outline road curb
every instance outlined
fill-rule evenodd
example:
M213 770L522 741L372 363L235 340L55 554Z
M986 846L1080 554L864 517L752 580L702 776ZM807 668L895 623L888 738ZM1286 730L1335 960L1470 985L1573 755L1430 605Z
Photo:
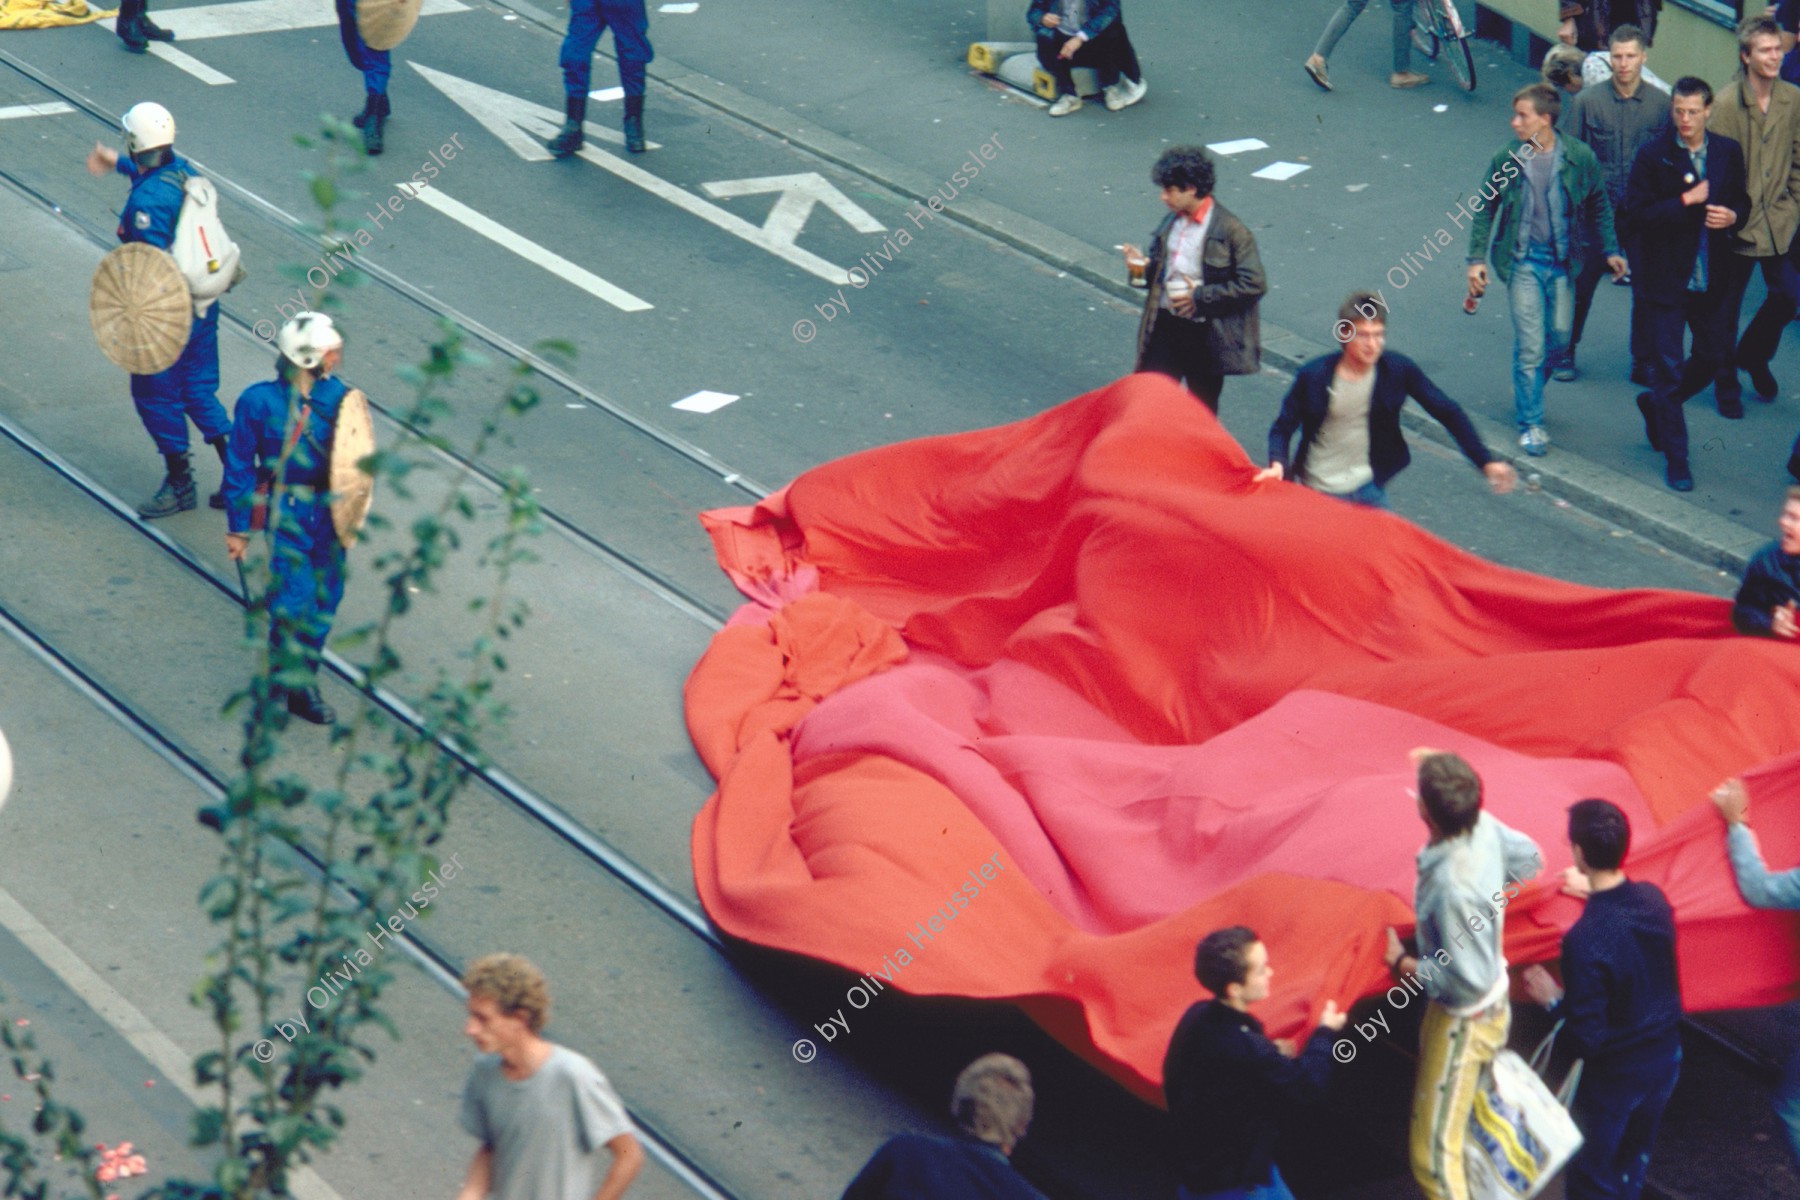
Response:
M1517 439L1511 430L1471 412L1470 418L1490 451L1515 462L1523 474L1539 476L1542 489L1680 555L1717 568L1742 573L1751 554L1771 536L1687 504L1666 489L1645 483L1576 454L1556 449L1542 459L1520 461L1508 452ZM697 71L659 56L648 75L681 96L725 113L920 204L945 183ZM1123 301L1140 307L1144 293L1123 281L1120 257L993 202L960 196L939 214L1078 278ZM1287 373L1337 348L1313 341L1283 326L1261 323L1264 362ZM497 0L498 5L555 31L563 28L561 20L525 0ZM1408 408L1401 414L1408 429L1448 445L1454 444L1438 423Z

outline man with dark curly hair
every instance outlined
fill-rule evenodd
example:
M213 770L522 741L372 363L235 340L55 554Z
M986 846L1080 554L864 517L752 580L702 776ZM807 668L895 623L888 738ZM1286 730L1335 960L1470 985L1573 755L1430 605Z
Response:
M482 1053L471 1069L464 1091L460 1121L464 1129L482 1142L456 1200L620 1200L642 1167L644 1155L624 1106L603 1073L587 1058L540 1036L550 1014L546 981L536 966L516 954L494 954L475 960L463 975L469 1017L463 1030ZM609 1163L600 1157L602 1147L611 1154Z
M1161 373L1184 383L1216 416L1224 376L1256 374L1260 369L1259 299L1268 290L1255 239L1241 221L1214 200L1215 171L1212 161L1201 147L1179 146L1162 152L1150 174L1169 213L1153 233L1144 274L1148 294L1138 336L1136 370ZM1147 258L1134 246L1123 246L1128 267Z

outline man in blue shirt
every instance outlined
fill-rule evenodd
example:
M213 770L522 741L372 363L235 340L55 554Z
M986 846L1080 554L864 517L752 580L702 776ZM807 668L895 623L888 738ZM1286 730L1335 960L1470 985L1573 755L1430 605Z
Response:
M1734 777L1719 784L1709 796L1727 825L1727 849L1737 886L1745 903L1755 909L1800 910L1800 868L1772 874L1765 865L1756 840L1748 825L1749 795L1743 780ZM1787 1059L1773 1101L1773 1109L1781 1122L1795 1161L1800 1164L1800 1050Z
M278 678L300 674L308 680L304 687L281 686L289 712L312 724L332 724L336 714L323 700L316 683L323 647L343 592L344 551L334 527L329 500L329 458L339 407L349 389L331 373L341 364L342 338L327 315L302 311L277 333L278 377L248 387L237 400L223 483L228 527L225 540L228 557L241 562L247 553L258 484L269 484L263 504L279 499L279 509L265 518L272 535L270 610L271 669ZM283 471L278 488L272 478L278 467Z
M966 1067L956 1081L950 1108L962 1132L954 1138L909 1134L897 1135L880 1147L843 1193L842 1200L1041 1200L1043 1196L1016 1173L1008 1160L1030 1125L1034 1103L1029 1071L1021 1061L1003 1054L988 1054Z
M1585 1141L1565 1176L1568 1200L1636 1200L1642 1190L1650 1152L1660 1120L1679 1076L1681 1007L1672 911L1662 892L1652 884L1630 881L1621 868L1630 843L1630 825L1620 808L1602 799L1583 799L1570 807L1568 829L1575 866L1567 873L1568 891L1586 899L1585 911L1563 938L1562 967L1566 993L1542 966L1528 967L1523 979L1532 998L1566 1021L1565 1038L1585 1064L1574 1112Z
M1785 503L1778 521L1779 537L1759 550L1751 559L1736 597L1732 614L1734 626L1742 633L1793 641L1800 635L1800 622L1797 618L1797 609L1800 605L1800 485L1787 488Z
M129 388L139 415L167 467L163 484L153 498L137 508L140 515L153 520L197 507L196 489L188 456L190 417L223 461L230 420L216 397L219 380L217 329L219 310L216 300L194 318L185 347L174 365L155 375L131 375ZM121 243L141 242L168 252L185 197L184 180L198 172L172 150L176 127L171 114L162 105L147 101L133 106L122 116L126 156L97 143L86 158L89 172L100 176L112 170L129 178L132 186L116 232ZM212 507L223 507L220 495L211 497Z

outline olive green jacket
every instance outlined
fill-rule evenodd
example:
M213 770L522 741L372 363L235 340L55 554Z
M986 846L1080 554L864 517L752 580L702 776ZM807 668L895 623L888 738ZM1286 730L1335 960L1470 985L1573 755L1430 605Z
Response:
M1474 213L1468 255L1470 264L1490 261L1501 283L1510 281L1525 191L1523 163L1542 152L1534 144L1516 142L1497 151L1490 163L1490 174L1466 202ZM1597 158L1585 144L1567 135L1557 135L1551 151L1556 157L1556 177L1562 193L1569 265L1577 269L1597 247L1605 256L1619 255L1613 213Z
M1748 220L1738 234L1735 249L1741 255L1762 258L1786 254L1800 224L1800 88L1780 80L1774 83L1768 112L1760 111L1750 96L1747 81L1741 79L1719 92L1707 123L1709 131L1736 140L1743 149L1751 207Z

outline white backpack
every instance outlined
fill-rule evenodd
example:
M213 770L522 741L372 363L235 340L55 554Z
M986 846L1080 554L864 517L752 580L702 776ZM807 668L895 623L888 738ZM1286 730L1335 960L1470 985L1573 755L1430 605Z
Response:
M201 314L243 277L238 246L226 231L219 216L216 190L208 180L197 176L185 176L183 182L184 200L178 217L170 252L188 285L194 301L196 316Z

